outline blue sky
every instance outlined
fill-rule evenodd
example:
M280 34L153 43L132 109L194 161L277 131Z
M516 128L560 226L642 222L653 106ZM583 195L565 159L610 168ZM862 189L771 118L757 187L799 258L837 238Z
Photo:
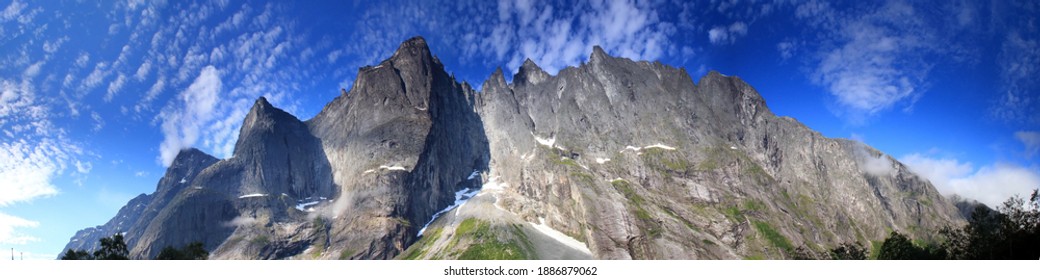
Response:
M304 119L312 117L343 88L349 88L359 67L373 64L390 55L402 40L422 34L450 72L477 87L498 66L512 73L528 57L551 73L586 61L594 44L613 55L660 62L686 69L696 80L710 69L741 77L761 92L774 113L795 118L827 136L860 140L900 160L933 182L943 194L957 194L995 205L1012 194L1024 194L1040 185L1040 42L1040 4L1034 1L877 1L838 3L811 1L636 1L626 0L558 2L536 1L353 1L302 1L298 3L157 1L0 1L0 247L26 253L26 258L54 258L76 230L105 223L131 197L153 191L166 166L180 148L196 147L223 159L230 155L242 119L257 96L266 96L272 103Z

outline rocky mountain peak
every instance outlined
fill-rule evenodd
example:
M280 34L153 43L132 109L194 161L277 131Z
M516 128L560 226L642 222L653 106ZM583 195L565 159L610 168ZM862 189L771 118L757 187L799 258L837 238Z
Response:
M523 62L513 80L517 84L521 84L536 85L541 83L549 78L549 74L540 68L535 62L528 58Z
M590 63L595 63L593 62L601 61L606 58L611 57L598 45L594 46L593 47L593 51L589 59Z
M137 197L105 226L83 230L70 241L70 248L88 246L82 241L126 231L132 256L149 259L165 246L179 246L192 241L203 242L213 258L323 258L328 259L453 258L489 240L519 244L517 258L689 259L790 258L793 247L807 245L826 255L825 248L843 243L879 240L895 229L925 238L939 228L961 221L954 208L927 183L887 157L897 171L881 177L863 171L861 149L872 159L881 158L881 153L822 136L792 119L773 116L756 90L739 78L712 71L695 83L684 70L610 55L594 46L588 63L551 76L528 58L507 85L502 68L489 75L480 94L455 80L434 57L422 36L406 40L392 56L376 65L361 68L352 90L338 97L306 124L259 97L243 121L233 158L219 161L194 149L182 151L154 194ZM488 235L460 233L459 227L468 222L487 229ZM213 163L193 165L196 160Z
M194 166L202 164L214 162L218 159L195 148L188 148L180 151L175 158L171 165L171 166Z
M423 68L429 68L429 65L436 62L424 38L420 36L416 36L409 39L400 44L399 48L397 49L389 60L395 67L400 69L403 66L411 65L422 66L427 66Z
M234 154L237 156L243 148L247 148L248 140L274 133L276 130L287 131L295 130L302 126L301 121L294 116L270 104L265 97L259 97L255 102L253 106L247 114L239 133L239 138L236 144ZM283 126L283 129L276 129L277 126Z
M481 88L485 90L492 88L503 88L507 87L507 83L504 77L503 71L501 67L497 67L495 71L491 75L484 83Z

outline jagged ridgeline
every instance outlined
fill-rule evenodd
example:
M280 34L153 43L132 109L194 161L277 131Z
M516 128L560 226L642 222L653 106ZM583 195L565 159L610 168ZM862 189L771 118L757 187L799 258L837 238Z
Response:
M820 255L842 243L880 241L896 230L917 239L931 239L941 227L963 224L956 208L930 184L887 155L857 142L824 137L792 118L774 116L756 90L738 78L711 72L695 83L685 71L661 64L612 57L597 46L586 63L549 75L528 59L508 84L501 69L495 71L478 91L448 74L420 36L405 41L390 59L360 69L353 87L327 104L315 118L302 121L259 98L245 119L232 158L219 160L194 149L182 150L152 193L134 198L107 224L77 232L65 249L93 250L98 238L124 232L133 258L153 258L161 248L200 241L215 259L687 259L790 258L798 246Z

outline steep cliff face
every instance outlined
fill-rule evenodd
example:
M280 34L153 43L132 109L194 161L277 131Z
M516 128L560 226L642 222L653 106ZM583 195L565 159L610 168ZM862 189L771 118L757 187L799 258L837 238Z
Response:
M260 98L245 118L233 158L217 161L194 150L176 161L154 194L137 197L107 225L79 232L69 247L84 248L86 241L126 230L135 258L151 257L163 247L203 241L213 258L236 259L540 258L669 259L787 258L798 245L818 253L843 242L882 240L891 229L928 239L939 227L963 222L955 208L929 184L890 157L860 143L824 137L791 118L774 116L756 90L740 79L710 72L696 82L683 70L659 64L612 57L597 46L584 64L566 68L553 77L527 59L508 84L501 69L495 71L477 92L448 74L421 37L406 40L389 60L360 69L352 89L333 100L314 118L304 123Z
M306 219L309 209L338 194L331 180L331 170L318 139L311 135L305 124L293 116L274 107L261 97L254 104L243 123L233 156L208 167L191 183L191 187L177 196L144 231L141 244L132 248L131 253L138 257L152 257L164 246L179 246L195 241L202 241L208 250L216 250L227 241L274 239L285 234L273 225L283 223L296 224ZM298 241L286 244L263 242L248 243L253 251L268 251L270 255L292 255L291 250L302 245ZM221 251L214 251L213 257L222 257ZM241 242L226 245L233 247ZM300 241L305 245L310 241Z
M114 218L105 224L97 227L84 229L77 232L63 250L64 252L70 249L77 250L93 251L99 248L98 240L119 233L124 234L128 247L133 248L148 225L172 200L179 193L186 189L188 185L202 170L219 160L196 149L185 149L178 154L157 185L154 194L142 194L129 201L126 206L120 209Z
M458 83L446 73L438 59L433 57L422 38L413 38L403 43L392 57L375 66L362 68L350 92L334 100L307 124L321 140L332 167L334 180L344 194L328 209L324 210L325 217L331 217L330 242L335 245L319 255L324 257L361 258L392 258L411 244L421 226L429 221L435 212L451 204L456 190L479 187L479 181L469 177L476 170L486 170L488 149L483 127L474 108L475 93L469 85Z
M961 221L954 208L927 183L891 158L861 144L845 140L825 138L791 118L773 116L756 90L739 79L711 72L695 84L683 70L652 63L613 58L596 47L587 64L562 70L557 76L549 76L528 60L508 85L499 70L484 84L480 110L491 149L490 177L497 189L480 191L495 196L491 202L500 213L495 217L516 217L504 225L547 225L583 244L594 257L616 259L787 257L795 247L802 246L819 253L842 242L868 242L883 239L892 229L926 239L940 227ZM460 220L471 218L495 221L486 215L454 216L437 231L445 235L457 235ZM446 238L430 237L426 245L463 254L470 248L435 247ZM501 230L504 239L522 241L519 234ZM418 257L449 257L453 254L430 253Z

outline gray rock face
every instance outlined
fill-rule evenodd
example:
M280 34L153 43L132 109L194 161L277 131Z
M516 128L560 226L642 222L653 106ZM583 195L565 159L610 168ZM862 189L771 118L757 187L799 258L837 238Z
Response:
M487 170L487 142L482 125L474 107L476 94L469 85L458 83L445 72L439 60L432 56L423 38L413 38L403 43L392 57L375 66L362 68L350 92L334 100L308 124L314 134L320 138L332 166L334 182L339 185L343 193L326 215L331 217L332 246L327 250L333 257L374 259L392 258L413 242L420 225L427 223L435 212L451 204L457 190L468 187L479 187L480 181L468 179L474 170Z
M142 194L132 199L122 208L117 212L116 216L104 225L92 228L88 228L77 232L63 250L62 254L70 249L77 250L93 251L99 248L98 240L119 233L123 233L129 248L133 248L148 225L169 203L176 195L186 189L188 185L202 170L216 162L217 159L194 148L183 150L178 154L157 185L155 193L149 194Z
M469 248L492 239L528 258L679 259L784 258L798 245L818 253L843 242L868 242L883 239L891 229L928 239L942 226L963 223L955 207L923 180L894 159L860 143L824 137L791 118L774 116L756 90L738 78L711 72L695 83L683 69L613 57L596 46L587 63L550 75L527 59L508 84L501 69L495 71L477 92L447 73L419 36L403 43L393 56L379 64L361 68L351 90L332 100L315 118L303 122L259 99L246 117L232 159L184 160L197 163L187 170L175 163L154 194L137 197L105 226L79 232L69 247L84 246L81 241L125 229L118 222L126 223L134 257L153 257L163 246L202 241L217 259L376 259L468 256ZM463 189L477 190L470 209L432 217L462 197ZM418 240L419 229L429 223L431 228ZM478 227L461 227L461 218ZM169 185L184 178L189 184ZM532 245L532 240L555 245Z
M549 76L527 61L508 86L497 71L484 85L480 108L491 150L490 174L513 187L502 198L507 209L531 222L543 217L553 228L583 239L597 258L617 259L786 257L793 247L804 246L819 253L842 242L881 240L893 229L926 239L940 227L962 221L954 208L927 182L890 157L864 145L845 140L825 138L791 118L773 116L756 90L739 79L711 72L694 84L685 71L653 63L614 58L596 47L587 64L562 70L557 76ZM867 164L880 165L883 172L868 171Z

